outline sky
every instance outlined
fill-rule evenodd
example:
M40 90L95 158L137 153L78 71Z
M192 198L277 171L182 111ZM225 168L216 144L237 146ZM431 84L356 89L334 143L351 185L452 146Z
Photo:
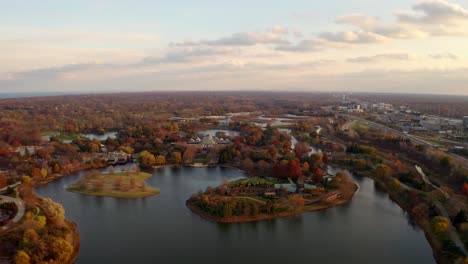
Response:
M255 0L219 1L95 0L66 1L60 0L0 0L0 93L33 92L183 91L190 90L220 91L225 90L375 92L453 94L468 95L468 0L400 0L386 1L378 0L328 1L306 0L273 1Z

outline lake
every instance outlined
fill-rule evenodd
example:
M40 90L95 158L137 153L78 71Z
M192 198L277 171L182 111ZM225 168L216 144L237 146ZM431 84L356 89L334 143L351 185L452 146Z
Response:
M251 223L223 224L208 221L191 212L185 205L185 201L194 193L207 187L221 185L223 178L234 180L247 176L239 170L225 168L193 168L189 167L173 168L167 167L154 170L154 176L146 182L162 191L160 195L142 199L133 200L88 196L67 192L64 188L77 180L83 173L67 176L36 189L39 195L50 198L64 205L67 218L77 223L81 239L81 250L77 263L265 263L431 263L435 263L431 249L421 230L410 224L405 212L389 199L387 194L376 189L372 180L368 178L355 178L360 187L350 204L318 212L311 212L298 216Z

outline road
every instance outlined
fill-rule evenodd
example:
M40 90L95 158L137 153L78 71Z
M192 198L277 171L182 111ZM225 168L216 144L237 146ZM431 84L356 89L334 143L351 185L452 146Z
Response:
M427 176L422 170L422 168L417 165L415 165L415 167L417 171L421 176L424 182L429 185L438 190L448 199L450 198L450 195L446 192L437 186L432 183Z
M349 129L356 121L357 120L351 120L347 122L343 125L342 125L341 129L345 131Z
M409 139L410 140L415 143L428 147L432 147L434 148L438 146L423 140L417 137L410 134L404 133L395 129L386 126L381 124L370 121L357 117L350 115L343 115L346 117L354 121L356 121L366 125L373 128L381 130L385 132L397 135L403 138ZM468 167L468 159L465 158L450 152L444 152L448 155L456 159L462 160L464 165L467 169Z
M5 202L13 202L17 205L18 209L18 211L14 218L8 222L5 226L2 227L2 230L6 230L7 229L21 220L24 215L25 211L25 209L24 202L20 199L7 196L0 195L0 199Z

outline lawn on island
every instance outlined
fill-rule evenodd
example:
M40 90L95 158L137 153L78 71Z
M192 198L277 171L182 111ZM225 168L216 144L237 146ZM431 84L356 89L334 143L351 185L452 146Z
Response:
M113 197L120 198L141 198L156 195L161 192L157 189L146 185L145 180L151 177L151 174L142 172L132 172L129 171L125 172L117 172L109 173L91 172L79 179L78 181L67 187L67 190L73 192L82 194Z

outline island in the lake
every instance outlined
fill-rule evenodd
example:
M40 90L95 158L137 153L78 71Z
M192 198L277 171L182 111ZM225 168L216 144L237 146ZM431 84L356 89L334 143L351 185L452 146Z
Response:
M159 190L146 185L145 180L153 175L137 170L132 170L128 169L127 171L117 172L112 171L108 173L101 173L98 171L91 171L77 181L73 184L67 187L67 190L72 192L89 195L114 197L121 198L140 198L147 197L159 194Z
M295 215L310 211L322 210L349 202L358 188L357 184L346 174L342 173L337 173L334 177L330 177L324 186L318 186L301 182L287 182L276 179L256 178L248 178L226 183L216 188L209 188L203 193L199 193L192 196L186 203L189 208L194 212L207 219L219 222L229 223L255 221Z

